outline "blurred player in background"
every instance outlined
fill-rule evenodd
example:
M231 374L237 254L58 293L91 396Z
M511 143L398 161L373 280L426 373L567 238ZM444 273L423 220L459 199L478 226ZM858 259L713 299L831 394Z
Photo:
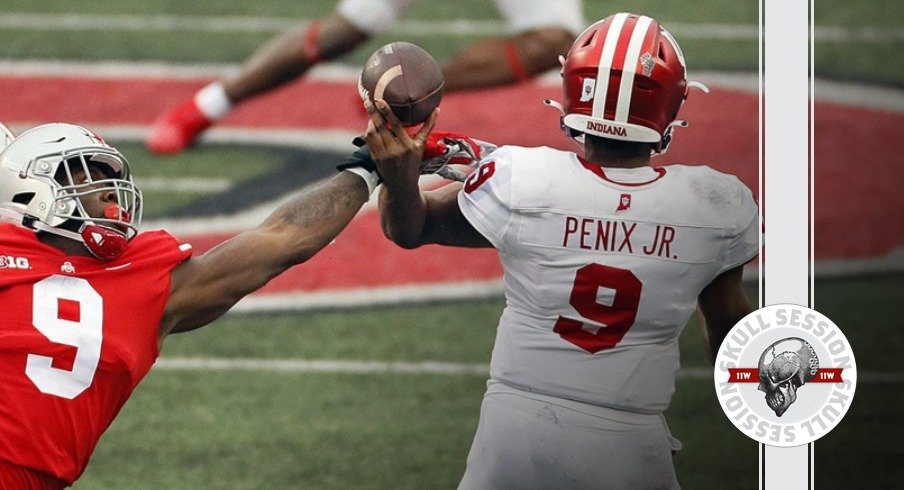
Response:
M406 249L428 244L497 248L504 268L506 306L499 323L480 420L460 489L530 488L678 488L671 455L681 446L670 434L663 415L672 398L679 361L678 336L697 307L703 315L707 352L713 357L727 331L751 310L742 283L742 268L758 251L758 212L751 193L737 178L702 165L651 166L651 156L663 152L671 141L678 111L694 83L687 81L683 56L674 38L650 17L620 13L593 24L575 40L563 65L564 105L547 102L563 110L562 129L583 144L583 155L547 148L504 146L489 154L465 182L426 192L418 189L418 167L427 131L408 136L384 101L377 101L365 139L384 183L379 200L384 233Z
M5 147L0 156L0 306L0 446L0 489L53 489L71 485L83 472L97 442L156 359L167 335L199 328L221 316L238 301L293 265L305 262L334 239L368 199L377 182L374 174L354 168L303 191L273 212L263 223L194 258L190 247L161 229L139 233L142 200L123 155L89 130L69 124L45 124L14 137L0 126Z
M146 142L148 149L156 154L176 154L194 142L202 132L227 114L237 104L294 80L301 76L317 63L335 58L349 52L368 40L391 29L417 0L342 0L330 16L278 36L259 49L246 61L236 76L217 81L203 88L192 98L164 112L153 123ZM508 84L524 80L557 66L557 56L567 50L575 36L584 27L581 0L563 0L552 3L542 0L495 0L496 7L508 23L510 34L480 41L468 47L443 68L446 92Z

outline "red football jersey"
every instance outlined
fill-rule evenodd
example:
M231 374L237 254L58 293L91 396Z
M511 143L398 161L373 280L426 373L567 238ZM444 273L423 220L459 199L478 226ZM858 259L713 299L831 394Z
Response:
M141 379L146 375L158 355L158 329L170 289L170 274L173 268L190 257L192 248L163 231L144 232L135 237L117 260L101 261L91 257L71 256L38 241L34 232L14 224L0 223L0 358L0 459L57 477L71 484L82 474L97 443Z

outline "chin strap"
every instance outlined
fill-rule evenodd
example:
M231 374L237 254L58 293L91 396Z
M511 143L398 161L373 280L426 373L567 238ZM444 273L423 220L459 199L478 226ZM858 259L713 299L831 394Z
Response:
M565 111L564 107L560 102L550 99L544 99L543 103L548 107L556 109L560 112L560 127L565 134L583 151L584 147L584 134L568 127L564 123Z
M0 221L10 222L30 228L35 228L26 224L27 219L24 212L26 206L16 203L7 203L0 205Z
M51 227L39 221L34 221L30 227L36 230L53 234L81 242L94 257L104 261L113 260L122 254L129 241L124 232L88 221L83 222L79 232L75 232L55 227Z
M114 259L122 254L129 240L125 232L108 227L96 224L91 221L84 221L77 232L72 231L57 227L52 227L25 214L23 206L9 203L0 207L0 220L12 222L27 228L60 236L82 243L91 254L98 259L106 261Z

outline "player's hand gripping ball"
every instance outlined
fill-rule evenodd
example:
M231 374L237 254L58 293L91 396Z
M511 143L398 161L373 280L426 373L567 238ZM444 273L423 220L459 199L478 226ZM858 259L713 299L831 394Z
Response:
M404 126L413 126L424 122L441 101L444 83L442 72L437 62L428 52L415 44L404 42L392 42L381 47L369 57L363 68L359 81L359 90L361 98L372 103L377 99L384 99Z

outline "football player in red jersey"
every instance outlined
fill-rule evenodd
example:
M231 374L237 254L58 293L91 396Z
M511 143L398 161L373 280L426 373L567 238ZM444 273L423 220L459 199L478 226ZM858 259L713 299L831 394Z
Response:
M561 127L583 145L583 154L552 149L503 146L488 154L466 181L424 193L417 185L417 162L427 139L394 130L400 124L384 101L376 101L365 138L384 183L379 200L384 234L406 249L429 243L498 249L504 272L506 307L500 319L479 423L459 489L541 488L679 488L671 457L681 444L670 434L663 415L673 395L679 363L678 337L697 307L704 318L707 352L713 357L728 330L751 310L742 283L742 266L758 254L758 211L750 190L735 177L701 165L651 166L651 158L669 145L678 112L694 82L687 81L683 54L674 38L651 17L620 12L591 25L574 42L562 65L564 104L547 103L562 110Z
M82 127L59 123L38 126L12 139L0 155L0 323L0 489L54 489L71 485L82 473L97 442L156 359L163 341L169 334L198 329L222 315L239 300L292 266L306 261L334 239L368 199L377 182L376 175L361 168L350 169L306 190L274 211L260 225L218 245L201 256L192 257L191 247L162 230L139 232L142 198L132 179L126 158L94 133Z
M164 112L154 121L146 141L149 150L158 154L176 154L191 144L209 127L243 101L274 89L301 76L317 63L338 57L356 48L369 39L390 29L417 0L342 0L331 15L276 37L248 58L235 76L216 81L202 89L193 97ZM482 40L466 48L443 69L446 92L514 83L556 67L557 55L567 50L575 36L584 25L581 0L558 0L552 8L547 0L495 0L497 9L506 19L511 33Z

